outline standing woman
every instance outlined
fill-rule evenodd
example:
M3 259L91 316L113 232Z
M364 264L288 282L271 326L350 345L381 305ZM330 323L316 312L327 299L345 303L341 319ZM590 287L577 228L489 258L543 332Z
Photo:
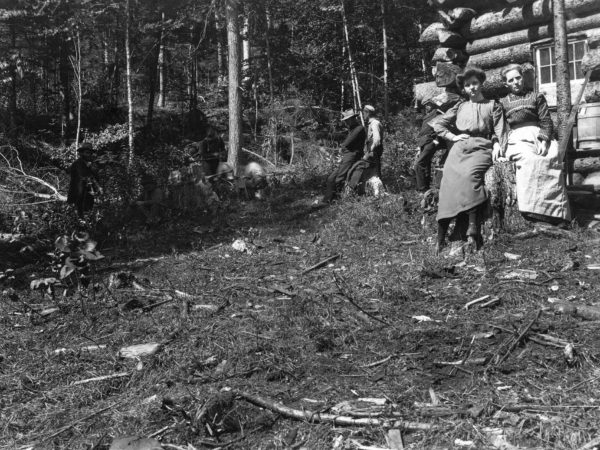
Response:
M558 155L558 143L552 139L553 125L544 94L525 90L522 66L513 63L501 71L505 83L511 91L501 102L510 129L508 136L505 154L506 158L516 162L516 186L518 207L523 216L528 220L545 222L555 225L563 225L571 219L571 215L562 168L563 155Z
M445 162L440 188L437 218L438 223L437 252L443 247L451 219L456 219L455 234L457 238L467 241L471 249L478 249L482 245L481 224L487 211L488 196L484 186L484 177L487 170L500 155L501 149L500 141L504 133L504 118L500 104L492 100L486 100L481 92L486 76L484 71L477 67L472 66L466 68L463 73L457 76L457 85L466 92L468 100L460 102L437 119L433 121L432 126L438 135L454 143Z

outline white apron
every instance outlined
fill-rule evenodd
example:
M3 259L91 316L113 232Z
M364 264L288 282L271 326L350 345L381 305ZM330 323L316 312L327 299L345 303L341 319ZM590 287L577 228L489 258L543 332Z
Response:
M547 144L538 140L539 126L525 126L509 131L506 157L516 163L516 186L518 206L520 211L526 213L533 213L567 220L571 220L571 215L563 172L563 163L564 155L558 155L558 145L557 141L552 140L546 156L537 155L536 149Z

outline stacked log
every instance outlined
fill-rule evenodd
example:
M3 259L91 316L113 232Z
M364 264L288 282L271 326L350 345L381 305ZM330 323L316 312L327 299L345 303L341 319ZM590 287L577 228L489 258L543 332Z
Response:
M432 61L434 65L444 62L451 62L459 66L474 65L486 70L487 80L484 86L484 94L493 99L507 94L501 75L501 69L511 63L527 64L526 76L529 87L534 88L534 70L532 64L535 58L531 43L539 43L545 39L551 40L554 35L553 29L552 0L428 0L429 4L438 9L441 17L441 22L433 23L423 31L420 40L423 44L439 46ZM568 13L567 28L569 34L580 33L587 39L590 48L600 47L600 0L565 0L565 6ZM441 85L434 86L430 82L415 86L415 96L418 101L439 94ZM467 9L474 11L476 15L459 26L454 18L470 14Z

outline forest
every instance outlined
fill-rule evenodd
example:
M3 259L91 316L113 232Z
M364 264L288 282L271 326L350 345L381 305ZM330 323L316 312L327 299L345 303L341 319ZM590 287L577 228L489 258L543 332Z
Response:
M567 229L542 228L525 221L513 204L506 212L504 230L484 229L486 244L475 253L436 253L436 189L419 193L414 175L425 103L418 87L440 90L432 63L440 53L430 35L441 19L436 8L448 0L0 0L0 431L0 449L189 450L212 449L593 449L600 445L597 388L600 377L600 347L597 341L600 241L595 223L573 221ZM371 107L383 130L380 195L344 192L338 202L322 203L328 177L342 159L349 111L367 111ZM84 205L71 202L77 163L89 157L92 202ZM214 168L202 155L211 142L218 142ZM511 8L515 1L493 0L499 8Z

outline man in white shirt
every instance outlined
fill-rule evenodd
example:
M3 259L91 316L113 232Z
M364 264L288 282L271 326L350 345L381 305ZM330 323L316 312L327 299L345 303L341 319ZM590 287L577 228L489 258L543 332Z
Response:
M376 112L374 107L370 105L365 105L363 109L363 115L367 132L367 137L365 153L363 159L368 161L375 166L377 176L381 179L381 158L383 151L383 128L381 122L376 117Z

